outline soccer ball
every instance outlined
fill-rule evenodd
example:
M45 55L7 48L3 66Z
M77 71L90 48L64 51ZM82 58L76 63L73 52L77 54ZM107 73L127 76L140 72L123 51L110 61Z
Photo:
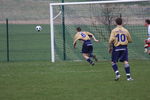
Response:
M39 32L40 31L42 30L42 27L38 25L38 26L35 27L35 30Z

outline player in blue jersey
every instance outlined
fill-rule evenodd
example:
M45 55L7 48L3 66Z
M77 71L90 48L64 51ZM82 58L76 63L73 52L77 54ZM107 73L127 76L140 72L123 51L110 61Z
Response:
M96 62L97 60L97 59L95 55L93 55L93 45L91 41L91 38L95 39L93 40L97 42L100 41L96 39L93 34L89 32L81 31L81 28L79 27L75 30L77 30L77 32L74 37L74 41L73 44L74 48L76 48L77 40L83 41L82 50L82 55L86 60L88 62L92 65L94 65L94 62L89 58L94 58Z
M109 41L109 51L112 55L112 67L116 75L116 79L115 77L116 82L118 79L119 81L120 75L117 64L118 61L123 62L124 62L124 66L127 78L127 80L134 80L131 78L130 71L130 66L128 62L128 49L127 47L128 43L132 42L132 40L130 34L127 29L125 29L122 25L122 19L120 18L118 18L114 21L116 21L117 27L112 30Z

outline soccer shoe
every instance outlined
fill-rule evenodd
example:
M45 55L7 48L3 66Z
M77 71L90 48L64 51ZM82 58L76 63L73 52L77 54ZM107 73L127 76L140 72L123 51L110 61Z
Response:
M93 55L93 58L97 63L98 59L96 57L96 55Z
M90 64L93 66L96 64L93 62Z
M118 81L120 79L121 75L117 75L116 74L115 81Z
M134 79L130 77L131 78L127 78L127 81L133 81Z
M144 50L144 53L147 53L148 49L146 47Z

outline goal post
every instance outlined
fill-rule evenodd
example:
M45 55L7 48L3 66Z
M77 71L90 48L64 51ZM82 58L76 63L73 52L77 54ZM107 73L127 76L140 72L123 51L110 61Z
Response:
M51 40L50 38L51 42L51 62L55 62L55 56L54 43L54 29L53 16L53 7L50 3L50 34Z
M136 13L137 7L141 7L141 11L147 7L148 9L148 6L142 5L136 5L132 4L135 3L148 2L149 4L149 0L114 0L110 1L101 1L81 2L76 2L56 3L51 3L49 4L50 8L50 29L51 49L51 62L55 62L56 60L56 55L59 56L59 54L55 53L62 50L55 50L56 46L58 47L61 45L57 45L57 42L56 37L60 37L58 39L59 43L62 43L61 37L60 35L62 27L61 27L62 14L64 10L62 10L62 6L66 7L67 6L69 8L65 9L65 15L62 17L65 17L65 20L69 22L65 23L70 27L67 29L71 29L74 24L74 27L79 26L77 25L82 26L87 27L88 30L84 30L87 31L89 31L97 33L97 37L105 39L105 43L101 44L102 45L106 45L104 46L105 48L107 44L106 43L108 36L108 30L106 30L107 35L102 31L106 29L101 28L105 26L106 26L106 28L110 30L114 23L113 21L115 17L119 17L119 16L126 20L126 24L132 25L134 24L135 26L142 22L144 19L149 17L149 15L141 15L144 13L140 11ZM74 53L75 51L72 52L69 48L72 48L70 47L72 46L68 47L68 51ZM74 30L68 30L66 31L74 33ZM130 21L128 18L130 14L132 15L130 19ZM110 11L114 10L115 14L114 14ZM55 27L59 27L60 26L61 28L56 29ZM67 34L71 36L73 40L72 34ZM69 37L68 41L71 42ZM132 20L134 20L133 22L129 22ZM119 6L117 5L121 4L121 6ZM130 10L125 10L126 9L131 9ZM95 28L92 30L93 26ZM108 7L107 4L110 4ZM116 6L111 6L111 5L115 5ZM120 8L118 10L117 6L118 7ZM80 25L77 23L80 22ZM73 43L69 43L69 45L71 44ZM104 57L102 58L106 58L108 57ZM74 59L72 60L76 60L78 59ZM132 10L134 11L132 12L133 11L129 11ZM136 7L131 7L134 6ZM105 16L104 18L102 17ZM93 22L88 22L91 21ZM132 31L135 29L131 30ZM69 57L72 58L74 57ZM142 57L145 58L147 57ZM137 18L136 16L137 14ZM56 22L56 26L55 25Z

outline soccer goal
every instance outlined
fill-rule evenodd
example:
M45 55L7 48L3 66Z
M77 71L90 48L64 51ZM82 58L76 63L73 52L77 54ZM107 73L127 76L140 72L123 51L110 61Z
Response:
M115 26L114 20L118 17L122 18L124 22L124 26L129 30L132 36L134 42L133 43L129 45L129 54L130 59L147 59L150 57L143 53L143 42L146 37L147 33L147 30L145 26L144 28L144 20L150 18L150 1L148 0L117 0L113 1L103 1L83 2L79 2L57 3L50 3L50 24L51 46L51 61L53 62L63 60L70 60L74 61L78 60L82 60L82 57L80 53L82 45L79 41L76 49L73 49L73 36L75 35L76 31L76 27L81 27L83 31L88 31L94 34L100 41L100 43L94 44L94 52L98 57L101 60L109 60L110 56L107 51L108 47L108 41L109 35L111 31Z

